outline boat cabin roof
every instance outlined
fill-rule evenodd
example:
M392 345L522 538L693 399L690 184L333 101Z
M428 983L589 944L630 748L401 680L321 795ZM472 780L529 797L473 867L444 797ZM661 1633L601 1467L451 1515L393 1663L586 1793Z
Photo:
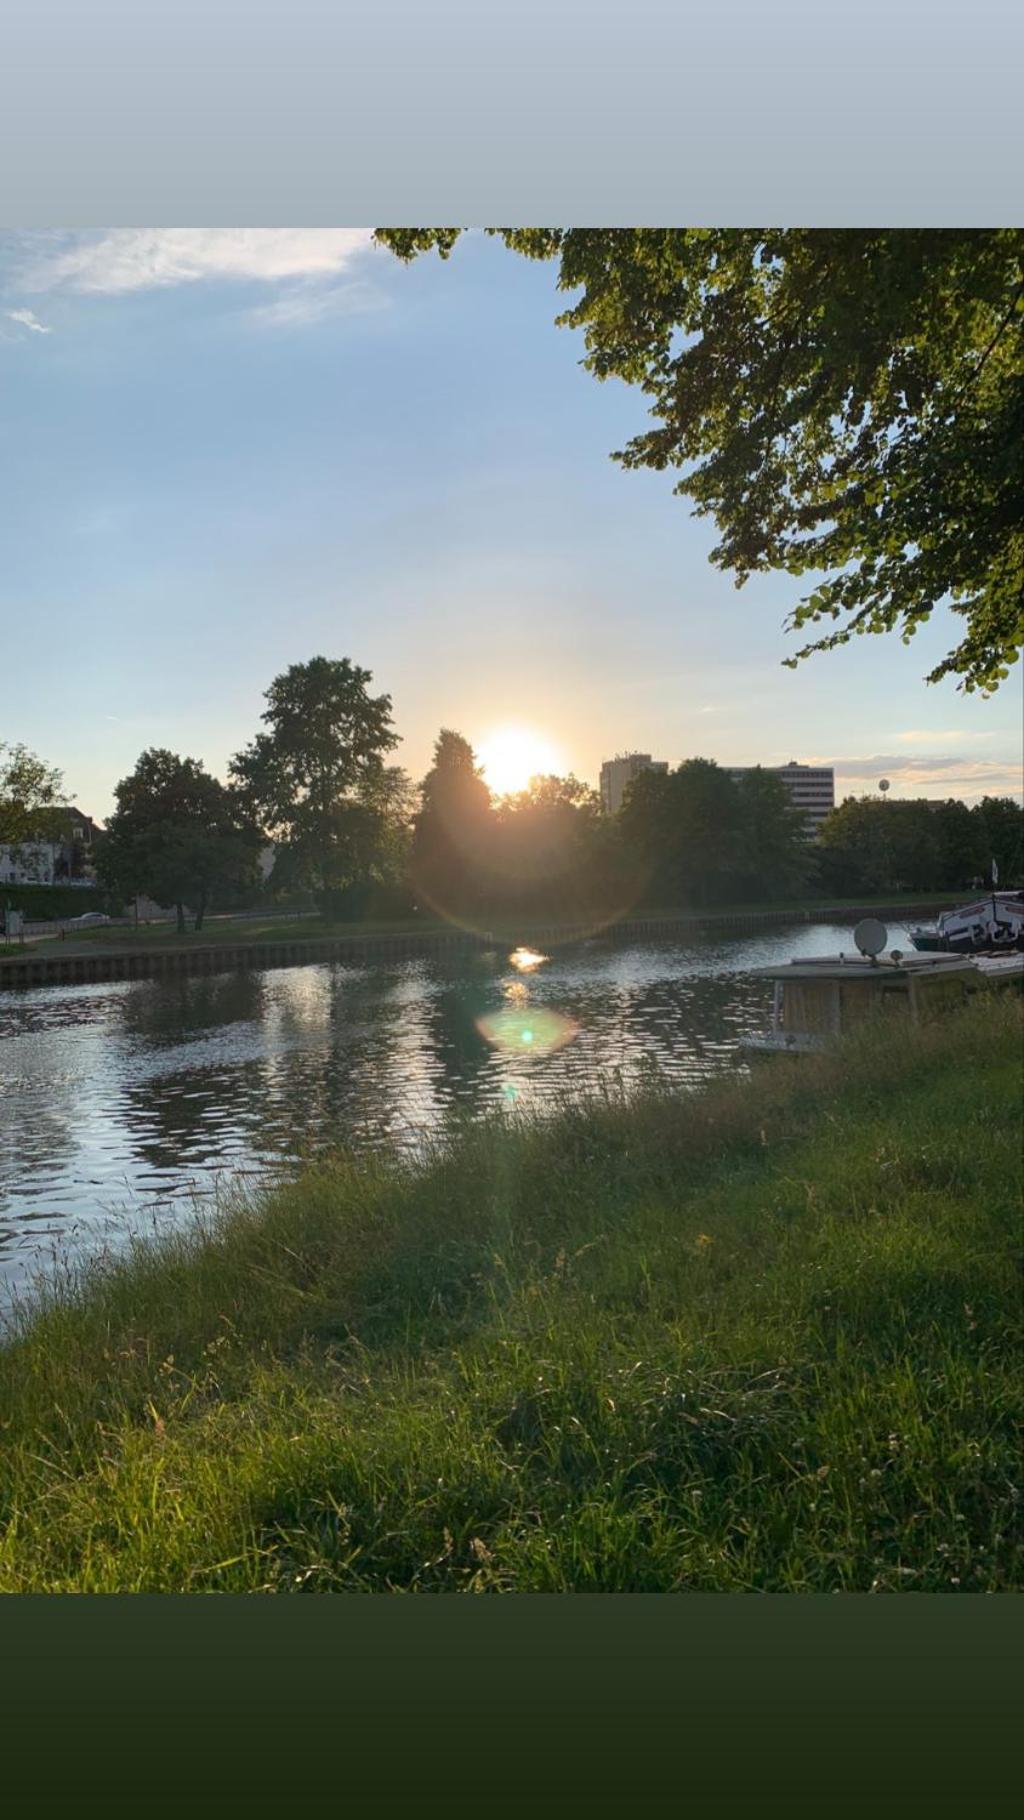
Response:
M754 970L759 977L788 980L859 979L887 980L897 977L940 972L944 974L976 971L970 958L954 954L938 953L901 953L899 962L884 954L874 962L856 953L850 956L802 957Z

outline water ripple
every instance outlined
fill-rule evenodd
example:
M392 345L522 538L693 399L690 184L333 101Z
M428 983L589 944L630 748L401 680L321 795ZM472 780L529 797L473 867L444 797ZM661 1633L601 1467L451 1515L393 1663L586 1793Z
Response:
M288 1167L328 1146L415 1146L453 1114L475 1116L513 1106L542 1106L611 1078L630 1084L652 1069L683 1085L736 1065L739 1039L764 1025L772 989L751 971L781 956L828 952L850 945L849 929L803 925L743 939L620 945L602 939L524 967L527 952L354 967L337 964L43 989L0 997L0 1278L10 1282L51 1259L64 1262L154 1222L186 1218L194 1202L230 1176ZM514 1025L513 1034L559 1032L559 1042L493 1040Z

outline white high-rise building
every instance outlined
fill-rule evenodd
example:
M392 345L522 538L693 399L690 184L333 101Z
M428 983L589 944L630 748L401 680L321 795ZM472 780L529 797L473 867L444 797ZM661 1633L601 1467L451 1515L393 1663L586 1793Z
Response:
M616 814L621 807L627 786L642 772L648 770L664 773L669 769L667 761L654 761L650 754L626 753L606 761L602 764L600 776L600 796L605 813Z
M834 769L830 767L814 767L790 761L785 766L763 766L779 776L787 787L794 805L804 813L807 830L812 837L816 836L823 821L835 805ZM756 767L729 767L730 774L737 779Z

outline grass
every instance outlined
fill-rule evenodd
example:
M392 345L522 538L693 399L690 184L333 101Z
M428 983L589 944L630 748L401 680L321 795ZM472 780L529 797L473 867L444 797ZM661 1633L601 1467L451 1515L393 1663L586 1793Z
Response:
M1020 1003L998 996L910 1036L875 1027L828 1056L775 1062L687 1097L656 1087L629 1102L613 1092L547 1119L475 1126L450 1135L422 1165L336 1159L284 1187L226 1207L212 1225L95 1267L82 1283L55 1286L0 1353L0 1587L9 1590L1001 1591L1021 1586L1019 1417Z

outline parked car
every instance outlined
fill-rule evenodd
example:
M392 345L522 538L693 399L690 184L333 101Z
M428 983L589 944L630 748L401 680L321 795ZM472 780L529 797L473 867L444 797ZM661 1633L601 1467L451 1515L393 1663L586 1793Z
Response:
M66 921L65 927L69 929L100 926L109 924L112 920L108 915L97 912L88 912Z

